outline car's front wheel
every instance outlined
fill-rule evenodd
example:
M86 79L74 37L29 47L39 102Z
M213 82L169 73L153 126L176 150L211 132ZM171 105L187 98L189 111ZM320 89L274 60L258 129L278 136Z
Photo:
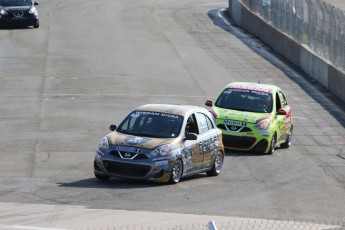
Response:
M269 151L266 153L270 155L274 153L276 145L276 134L274 134L272 138Z
M95 177L100 180L102 181L106 181L110 179L110 177L108 176L103 175L96 172L94 172Z
M183 170L182 161L179 159L177 159L174 163L172 168L169 180L170 185L171 184L175 184L179 182L182 177Z
M215 158L212 169L211 170L206 172L207 175L210 176L218 176L220 173L223 165L224 157L222 152L220 151L218 151L215 157Z

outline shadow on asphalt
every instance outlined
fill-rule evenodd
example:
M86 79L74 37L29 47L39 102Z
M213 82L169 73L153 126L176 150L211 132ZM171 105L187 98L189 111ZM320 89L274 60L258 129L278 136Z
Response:
M128 180L116 178L112 178L107 181L101 181L95 178L88 178L90 179L85 179L73 182L67 183L59 183L60 188L61 187L66 187L87 188L97 188L128 189L132 189L150 187L158 187L165 184L136 180Z
M219 8L209 11L208 14L209 18L213 21L214 25L234 35L253 51L265 59L285 73L288 77L302 88L305 92L322 106L326 110L335 117L338 122L345 128L345 103L317 82L308 76L300 69L294 65L285 58L274 51L259 39L236 25L234 23L228 12L228 8Z
M24 30L33 29L37 29L29 26L0 26L0 30Z
M128 179L112 178L107 181L101 181L95 178L88 178L90 179L85 179L73 182L67 183L58 183L59 187L63 187L86 188L96 188L119 189L133 189L150 187L171 186L175 186L172 184L164 183L147 181L141 180ZM196 180L204 178L208 178L209 177L205 173L201 173L196 175L185 177L187 178L182 178L179 183L182 183L187 182L190 180Z
M256 156L265 157L269 157L277 153L277 150L278 152L280 148L281 149L279 146L276 146L275 151L274 153L270 155L271 154L266 154L259 152L246 151L234 150L228 150L230 149L225 150L225 157L247 157Z

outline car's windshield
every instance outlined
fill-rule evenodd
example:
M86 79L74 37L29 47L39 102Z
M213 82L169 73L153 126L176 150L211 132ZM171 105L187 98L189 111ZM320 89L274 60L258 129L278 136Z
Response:
M0 5L3 6L30 6L32 5L32 1L30 0L0 0Z
M272 112L273 102L271 93L253 90L243 89L236 89L226 88L221 94L218 98L215 105L218 107L229 109L244 111L252 112L267 113Z
M118 132L133 135L153 137L164 138L171 138L176 137L179 135L182 125L183 121L183 117L178 115L157 112L145 111L134 111L126 117L124 121L121 123L117 129Z

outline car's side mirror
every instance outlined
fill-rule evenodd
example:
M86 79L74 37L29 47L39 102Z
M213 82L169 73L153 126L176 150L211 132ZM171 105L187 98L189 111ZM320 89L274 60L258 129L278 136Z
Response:
M281 109L278 109L277 115L286 115L286 111L284 109L280 108Z
M187 133L186 136L186 140L197 140L197 134L195 133Z
M39 2L34 2L35 7L36 6L39 5Z
M213 104L212 100L206 100L205 105L208 106L212 107L213 105Z
M115 124L111 124L109 129L111 130L109 131L115 131L117 127L117 125Z

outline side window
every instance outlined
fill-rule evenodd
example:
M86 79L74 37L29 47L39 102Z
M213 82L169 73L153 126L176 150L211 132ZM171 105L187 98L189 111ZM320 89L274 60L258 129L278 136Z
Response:
M211 130L212 124L210 121L205 114L201 113L197 113L197 115L196 113L197 121L200 133L202 133L207 132L210 128ZM211 123L211 127L210 124Z
M208 127L209 129L213 129L214 127L212 122L208 116L205 116L207 121Z
M280 91L278 92L280 99L281 103L283 108L287 106L287 101L285 95Z
M280 94L276 93L276 111L278 111L281 107L282 109L282 107L279 95Z
M190 133L194 133L199 134L198 127L195 116L194 114L193 114L188 117L186 126L185 130L185 134Z

